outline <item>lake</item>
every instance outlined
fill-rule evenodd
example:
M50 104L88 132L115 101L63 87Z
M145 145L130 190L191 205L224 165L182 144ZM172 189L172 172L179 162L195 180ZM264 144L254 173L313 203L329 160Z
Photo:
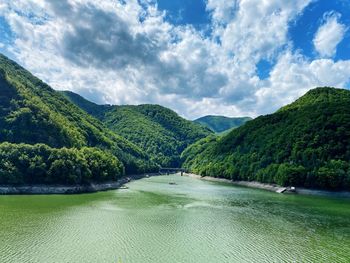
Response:
M350 199L278 194L266 191L234 186L174 175L147 178L129 183L129 188L93 194L54 196L0 196L0 262L94 262L151 263L251 262L350 262Z

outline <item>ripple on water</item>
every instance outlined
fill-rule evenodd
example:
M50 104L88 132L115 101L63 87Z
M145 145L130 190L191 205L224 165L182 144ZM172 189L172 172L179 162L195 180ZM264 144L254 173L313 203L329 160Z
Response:
M182 263L214 262L347 262L350 257L350 211L349 202L311 197L276 195L272 193L178 177L156 177L134 182L128 185L130 189L89 195L71 196L49 196L18 198L14 196L4 198L0 197L0 262L116 262L120 258L123 262ZM177 186L169 186L169 180L176 181Z

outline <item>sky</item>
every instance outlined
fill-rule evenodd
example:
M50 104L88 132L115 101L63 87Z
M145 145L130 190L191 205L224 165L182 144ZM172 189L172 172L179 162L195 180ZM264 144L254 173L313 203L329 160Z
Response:
M282 106L292 102L312 88L326 86L350 89L350 0L152 0L0 0L0 52L19 63L57 90L71 90L99 104L159 104L170 108L186 118L193 119L206 115L245 116L253 117L274 112Z

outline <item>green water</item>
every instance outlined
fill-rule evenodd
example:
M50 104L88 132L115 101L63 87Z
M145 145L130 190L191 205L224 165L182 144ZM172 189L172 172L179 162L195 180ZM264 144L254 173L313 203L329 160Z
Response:
M218 183L207 182L179 176L149 178L129 183L129 189L92 194L71 196L0 196L0 262L100 262L147 263L163 263L270 262L350 262L350 200L307 196L283 195L253 189L236 187ZM170 181L174 181L178 185L169 185Z

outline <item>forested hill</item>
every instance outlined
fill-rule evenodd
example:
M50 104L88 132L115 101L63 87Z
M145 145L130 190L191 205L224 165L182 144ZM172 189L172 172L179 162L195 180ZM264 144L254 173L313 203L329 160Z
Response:
M98 119L103 119L105 113L111 110L112 110L113 106L109 105L100 105L92 102L86 99L80 95L70 91L57 91L59 92L66 98L71 102L77 106L84 111Z
M157 105L121 106L97 105L72 92L64 92L65 96L78 106L90 114L98 118L108 127L116 133L130 140L144 150L154 161L162 166L169 167L176 167L180 165L180 155L185 148L196 141L207 136L212 133L210 130L200 125L184 119L170 109Z
M0 184L10 180L3 178L10 176L16 182L16 174L21 174L23 169L30 166L35 170L36 165L47 172L46 176L50 177L49 170L67 169L66 175L61 175L69 177L69 166L74 166L72 159L89 158L92 163L94 158L102 160L102 155L113 155L116 159L117 167L121 175L124 168L127 173L136 173L155 169L155 164L150 161L148 155L138 147L126 139L113 133L99 121L77 107L64 97L14 62L0 54L0 143L7 142L16 145L16 152L10 152L14 156L6 158L6 153L1 152L2 160L9 160L0 162ZM60 164L56 162L56 168L40 166L47 156L40 156L40 152L53 153L57 156L61 155ZM79 179L82 175L83 168L76 166L71 176ZM42 151L28 147L24 144L34 145L39 144L47 146L49 150ZM59 152L51 150L55 148L60 149L63 147L76 149L80 151ZM95 151L86 150L84 154L79 150L84 147L89 147ZM109 174L106 166L105 174ZM23 183L28 182L23 177ZM19 160L15 158L23 158Z
M198 123L208 128L214 132L217 133L222 133L241 126L252 118L248 117L232 117L218 116L208 115L194 120L194 122Z
M194 172L203 175L223 177L235 180L255 180L260 182L328 189L350 189L350 91L346 90L330 88L317 88L310 91L295 102L282 108L274 114L259 117L234 130L222 138L209 137L194 144L185 150L182 156L185 162L184 167L188 168Z

